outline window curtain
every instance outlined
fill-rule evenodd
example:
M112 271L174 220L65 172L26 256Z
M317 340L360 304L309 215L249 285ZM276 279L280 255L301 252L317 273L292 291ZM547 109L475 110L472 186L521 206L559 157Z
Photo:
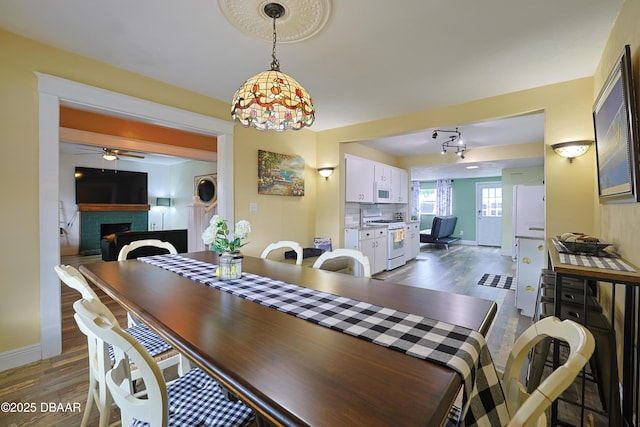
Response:
M452 211L452 190L451 188L452 180L448 179L441 179L436 181L436 195L437 199L436 206L436 216L447 216L451 215Z
M420 208L419 204L420 182L418 181L412 181L411 190L411 218L420 219L419 207Z

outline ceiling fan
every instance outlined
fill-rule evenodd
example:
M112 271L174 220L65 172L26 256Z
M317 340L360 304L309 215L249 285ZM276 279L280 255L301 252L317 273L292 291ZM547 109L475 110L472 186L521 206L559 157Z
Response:
M133 154L125 150L114 149L106 148L101 149L103 150L102 158L108 161L113 161L118 160L122 157L128 157L144 159L144 156L137 154Z

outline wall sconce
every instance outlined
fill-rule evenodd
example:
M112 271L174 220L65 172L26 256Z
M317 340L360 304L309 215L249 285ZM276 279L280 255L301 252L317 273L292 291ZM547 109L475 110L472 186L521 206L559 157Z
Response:
M318 173L327 180L333 174L334 168L332 167L325 167L317 169Z
M581 140L579 141L574 141L552 144L551 147L554 151L554 152L560 156L568 159L571 164L573 159L583 155L587 152L593 141L585 140Z

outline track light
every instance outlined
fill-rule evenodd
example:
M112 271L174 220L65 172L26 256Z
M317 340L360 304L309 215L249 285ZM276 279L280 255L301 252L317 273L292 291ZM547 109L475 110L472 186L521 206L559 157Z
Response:
M450 135L446 141L442 143L442 149L441 154L447 154L447 148L451 149L455 149L455 153L459 158L464 159L465 157L465 152L467 148L466 144L463 142L461 133L456 126L456 130L448 130L438 129L434 130L432 134L432 138L435 139L438 137L438 132L453 133L453 135Z

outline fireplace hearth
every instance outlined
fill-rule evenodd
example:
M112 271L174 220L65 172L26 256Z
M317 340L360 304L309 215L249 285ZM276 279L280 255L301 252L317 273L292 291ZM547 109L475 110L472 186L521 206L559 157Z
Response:
M116 233L121 232L131 231L131 227L132 223L130 222L126 222L124 223L106 223L100 224L100 233L99 238L101 239L108 235Z

